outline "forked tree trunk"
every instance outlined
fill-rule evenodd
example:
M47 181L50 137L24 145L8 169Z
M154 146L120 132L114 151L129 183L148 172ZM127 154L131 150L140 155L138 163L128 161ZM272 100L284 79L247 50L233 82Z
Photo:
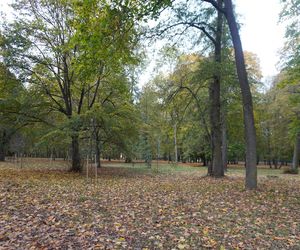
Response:
M82 168L80 158L79 144L79 140L78 135L73 135L72 138L72 164L71 171L76 172L81 172L82 170Z
M298 169L299 164L299 160L300 146L300 135L299 133L296 137L296 139L294 149L293 158L292 169L294 170Z
M233 10L232 0L224 0L225 6L225 14L229 27L234 47L237 73L241 90L243 107L244 123L245 128L246 150L246 181L245 185L246 189L253 189L257 188L257 177L256 154L256 136L254 119L253 110L252 97L248 80L245 64L244 56L242 46L236 21Z
M210 88L210 97L211 103L210 118L211 122L212 156L212 177L224 177L224 170L222 162L222 137L221 118L220 105L221 107L220 94L220 86L221 82L220 67L221 60L222 42L222 32L223 14L220 12L218 12L217 23L216 35L215 42L215 51L214 60L216 64L217 69L215 72ZM222 7L222 0L218 0L218 6Z

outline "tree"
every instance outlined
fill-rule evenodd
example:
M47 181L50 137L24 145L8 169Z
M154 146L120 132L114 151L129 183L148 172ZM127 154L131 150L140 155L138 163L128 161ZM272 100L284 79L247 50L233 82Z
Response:
M142 88L142 92L138 101L137 106L140 113L141 127L140 125L139 143L138 147L141 155L148 167L151 167L152 161L155 155L157 142L158 137L161 136L160 129L162 125L161 120L163 116L161 106L158 101L158 95L152 83L151 82Z
M218 11L224 14L228 24L234 48L237 73L241 90L243 105L244 124L245 128L246 150L246 180L245 185L246 189L255 189L257 186L257 168L256 163L257 159L256 154L256 135L254 117L253 112L253 108L252 97L248 80L241 40L239 34L238 27L234 13L234 9L233 7L232 0L224 0L224 8L220 8L216 0L203 0L203 1L211 3Z
M123 74L117 75L113 75L109 78L106 78L107 82L101 86L101 90L97 98L96 104L84 115L85 131L84 130L85 137L90 139L93 146L96 157L96 163L97 167L100 167L100 156L102 152L108 144L113 145L122 153L126 155L128 159L132 156L132 151L130 147L132 144L132 140L136 139L137 129L136 122L137 113L132 101L132 97L129 89L130 85L123 71Z
M283 50L283 55L284 63L282 66L285 74L284 85L290 85L290 88L293 94L291 100L295 109L299 104L299 83L300 77L299 73L300 65L300 44L299 40L300 36L299 26L300 4L299 0L293 1L282 1L283 5L283 9L280 15L280 20L283 22L287 22L286 35L285 33L286 41L285 46ZM295 140L294 147L292 170L296 173L299 165L300 145L300 137L299 114L293 117L293 121L291 124Z
M8 150L9 143L13 135L21 128L22 128L22 124L19 124L16 120L16 114L12 112L17 101L23 93L24 89L20 82L16 78L14 74L12 74L1 62L0 67L0 105L1 109L0 114L0 161L5 161L5 156Z
M221 115L221 98L220 94L221 84L221 78L220 65L222 61L222 44L223 22L223 16L221 12L218 12L216 29L215 36L213 41L214 45L214 59L216 70L214 74L212 83L210 87L211 112L210 112L212 144L212 172L211 174L215 177L220 177L224 176L224 166L222 162L222 138ZM223 0L218 0L217 3L220 9L223 7Z
M117 2L109 4L102 0L84 1L43 1L18 1L13 6L19 17L11 24L4 25L4 34L3 54L6 65L14 69L19 74L20 78L30 86L35 86L46 99L52 112L60 112L70 123L70 136L72 140L72 171L81 171L80 157L79 136L82 125L80 115L90 109L95 105L101 86L109 74L120 71L124 66L134 62L132 52L135 47L135 36L133 19L128 16L128 11L122 11L126 6L119 6Z
M191 40L204 40L203 43L207 50L211 54L211 59L214 63L213 68L211 71L211 82L209 87L210 99L210 129L212 157L211 165L208 169L208 174L215 177L220 177L224 176L224 168L222 162L222 139L221 116L220 88L221 84L221 68L222 56L223 24L223 15L221 12L217 12L212 8L203 9L205 8L195 9L194 7L197 3L192 4L193 8L189 8L184 2L178 5L180 6L174 5L173 16L167 23L163 21L163 25L159 25L157 33L161 35L169 31L175 31L170 34L178 36L188 36L187 31L194 29L198 33L191 32L194 36ZM223 0L218 0L217 2L219 8L223 8ZM201 79L199 79L199 85L201 85Z
M162 74L155 81L162 101L170 124L167 125L171 131L170 134L181 147L176 151L180 151L181 159L186 160L193 158L194 161L202 159L205 165L211 156L211 154L208 149L211 142L208 113L205 111L209 108L208 101L208 88L212 74L210 68L215 64L208 58L203 58L194 53L189 55L181 54L174 61L176 62L174 68L167 74ZM195 134L196 130L200 134ZM198 144L194 141L198 139ZM191 131L193 127L194 131Z

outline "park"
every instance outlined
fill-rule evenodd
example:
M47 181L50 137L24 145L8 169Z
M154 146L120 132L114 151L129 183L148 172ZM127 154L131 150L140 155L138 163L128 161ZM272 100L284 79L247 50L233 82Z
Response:
M270 13L262 12L267 3L224 0L134 0L130 1L82 0L5 0L1 5L2 10L0 25L0 249L255 249L300 249L300 180L299 176L300 132L300 32L300 0L278 1ZM252 23L256 25L254 31L248 28Z

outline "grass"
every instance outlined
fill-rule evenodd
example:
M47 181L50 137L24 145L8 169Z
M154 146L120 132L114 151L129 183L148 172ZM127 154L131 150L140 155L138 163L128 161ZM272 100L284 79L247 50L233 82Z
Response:
M188 172L198 172L200 171L204 173L207 171L205 167L196 167L185 165L178 163L179 164L165 163L159 163L157 164L154 160L150 168L144 163L133 163L135 164L129 163L115 163L103 164L104 167L114 167L130 169L134 169L134 171L144 173L153 173L153 174L157 173L161 174L165 173Z

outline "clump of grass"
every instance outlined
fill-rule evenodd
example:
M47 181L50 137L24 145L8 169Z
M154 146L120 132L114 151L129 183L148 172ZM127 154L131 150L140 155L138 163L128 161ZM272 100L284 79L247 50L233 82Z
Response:
M292 169L288 168L290 169L285 169L283 172L283 174L298 174L299 173L299 169Z

